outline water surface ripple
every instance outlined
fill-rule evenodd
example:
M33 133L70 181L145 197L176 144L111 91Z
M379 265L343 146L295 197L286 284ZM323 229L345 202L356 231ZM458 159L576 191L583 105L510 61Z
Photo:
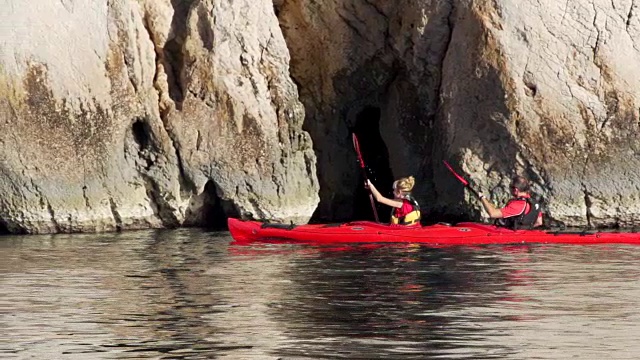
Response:
M190 359L518 359L599 358L635 359L640 351L640 246L606 246L552 245L457 247L435 249L423 246L402 244L337 246L258 244L247 246L233 244L228 234L191 230L169 230L100 235L12 236L0 238L0 359L124 359L131 358Z

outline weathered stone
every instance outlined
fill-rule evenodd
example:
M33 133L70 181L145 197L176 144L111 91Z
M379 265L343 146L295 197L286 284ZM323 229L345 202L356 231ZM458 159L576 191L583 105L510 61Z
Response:
M477 185L490 192L499 203L507 199L510 176L519 173L529 176L547 204L547 215L571 225L631 225L640 215L640 202L637 140L640 82L640 7L632 0L614 3L602 0L586 2L432 1L426 0L403 3L372 0L325 1L286 0L276 3L280 21L292 55L292 73L300 87L301 98L308 112L306 127L313 137L319 159L321 190L321 214L333 214L337 208L350 209L354 191L359 187L347 134L359 109L367 105L381 108L379 129L389 149L390 164L394 177L415 174L418 181L418 196L427 211L482 213L478 203L470 200L440 162L447 158L466 171ZM345 175L342 170L354 168Z
M288 55L270 2L234 2L234 6L224 1L107 1L95 3L59 0L47 2L3 4L0 20L4 25L0 40L0 121L4 130L0 135L0 223L9 231L30 233L91 231L202 224L206 205L223 202L228 211L285 220L306 221L318 202L314 158L309 137L299 129L304 115L294 86L288 76ZM215 182L204 196L205 184ZM194 208L204 197L208 204Z
M35 4L17 3L3 7L0 20L6 27L1 36L0 64L3 87L0 108L0 120L6 130L0 133L2 148L2 176L0 180L0 217L10 232L58 232L97 231L161 226L163 222L179 221L178 203L166 196L172 192L171 184L176 182L175 157L169 147L158 116L156 94L151 87L154 74L153 47L134 30L143 26L136 3L122 2L112 5L62 1ZM142 154L151 148L154 152L154 158ZM92 32L85 29L85 23L92 23ZM158 189L153 196L150 188ZM165 210L164 218L157 214ZM158 197L151 202L150 196Z
M374 162L383 167L390 167L395 177L414 175L419 179L415 193L420 198L433 198L433 187L426 175L431 172L432 142L432 126L437 113L441 66L449 40L449 17L453 4L439 1L395 2L371 0L324 1L284 0L275 5L292 57L292 75L299 85L301 97L307 112L305 127L312 135L317 156L321 185L321 201L317 214L320 218L350 218L353 214L353 194L363 187L358 180L358 170L349 132L368 132L368 127L380 127L371 132L373 137L382 137L389 148L389 155L383 154L376 161L380 140L369 141L366 134L362 137L364 162ZM387 169L379 173L378 185L388 191L391 185ZM379 116L363 116L369 108L380 109Z
M217 197L224 203L232 202L236 212L242 215L249 213L255 218L300 222L308 221L318 202L318 186L315 167L315 157L309 135L301 130L304 112L288 70L289 55L271 3L266 1L237 1L233 2L205 0L196 2L186 11L177 11L173 21L175 30L164 47L166 57L172 57L165 69L173 74L169 92L174 104L163 113L166 128L178 153L185 191L198 191L210 180L214 180ZM197 214L199 207L195 201L188 213ZM168 44L172 44L172 50L167 54Z
M418 179L415 192L427 213L484 214L440 163L448 158L499 203L507 199L509 178L516 172L529 176L547 204L547 215L571 225L632 225L640 214L640 145L636 139L640 124L640 9L637 0L580 2L468 0L392 2L380 0L309 1L131 0L87 4L72 0L27 3L11 0L0 9L0 23L6 24L0 37L0 147L0 227L16 232L96 231L133 228L206 224L230 214L299 222L308 221L320 197L317 219L347 219L365 214L352 211L358 196L364 196L349 132L359 133L365 159L377 172L378 185L387 192L392 178L414 174ZM289 77L289 62L300 93ZM316 155L320 185L316 178Z
M443 113L452 120L444 123L449 135L447 140L450 153L470 154L462 164L484 188L494 187L496 195L505 199L510 176L517 172L527 175L535 182L537 191L544 196L551 216L572 225L632 225L640 215L640 178L637 134L639 129L638 112L640 103L640 18L632 16L639 6L631 1L613 3L606 1L556 3L550 0L531 3L493 2L476 2L458 14L443 73Z

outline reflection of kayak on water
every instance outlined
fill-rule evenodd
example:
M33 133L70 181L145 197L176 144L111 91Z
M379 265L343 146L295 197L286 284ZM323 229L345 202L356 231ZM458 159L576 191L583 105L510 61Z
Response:
M451 226L447 224L439 224L421 227L412 227L394 226L364 221L335 224L289 225L266 223L228 218L228 224L231 235L237 242L266 241L274 241L320 243L373 243L380 242L421 243L439 246L456 245L537 243L597 244L602 243L615 243L640 244L640 233L634 232L607 232L585 231L547 230L516 230L485 224L467 222Z

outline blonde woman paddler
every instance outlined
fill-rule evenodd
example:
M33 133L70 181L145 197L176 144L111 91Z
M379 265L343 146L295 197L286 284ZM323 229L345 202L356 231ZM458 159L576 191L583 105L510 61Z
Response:
M421 214L419 204L411 195L411 191L414 187L415 181L414 176L410 176L396 180L393 184L393 192L394 198L390 199L383 196L368 179L365 184L371 191L376 201L392 207L391 224L409 226L420 226Z

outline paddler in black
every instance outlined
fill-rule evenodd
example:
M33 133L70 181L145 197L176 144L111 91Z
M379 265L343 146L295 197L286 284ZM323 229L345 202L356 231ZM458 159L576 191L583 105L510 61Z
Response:
M376 200L381 203L392 207L391 221L391 225L420 226L421 214L420 208L418 203L411 195L411 191L414 187L415 181L414 176L410 176L396 180L393 184L393 189L394 199L389 199L380 194L380 193L370 181L366 179L366 185L371 191Z
M521 176L517 176L512 179L510 186L511 192L514 198L509 201L503 208L498 209L489 201L485 195L480 192L478 194L480 200L484 208L492 219L498 219L498 225L507 227L512 229L537 227L542 225L542 214L540 204L531 198L529 181Z

